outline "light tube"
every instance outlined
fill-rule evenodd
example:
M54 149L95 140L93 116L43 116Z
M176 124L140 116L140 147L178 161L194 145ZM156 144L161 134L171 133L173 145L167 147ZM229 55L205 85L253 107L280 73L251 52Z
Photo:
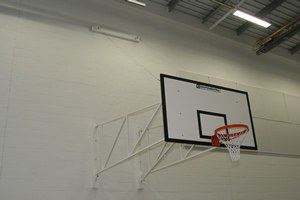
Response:
M138 0L127 0L127 1L138 5L146 7L145 6L147 5L145 3L137 1Z
M233 15L237 16L251 22L264 27L266 28L270 26L271 24L265 21L253 16L246 13L242 12L238 10L234 12Z
M99 25L93 25L90 30L93 32L94 32L117 38L131 41L136 42L140 42L140 37L137 35L135 35L119 31L107 28L104 28Z

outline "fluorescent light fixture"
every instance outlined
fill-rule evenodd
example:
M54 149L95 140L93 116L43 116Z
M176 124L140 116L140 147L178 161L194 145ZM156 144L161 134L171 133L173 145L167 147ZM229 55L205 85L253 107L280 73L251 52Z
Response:
M127 0L127 1L138 5L146 7L145 6L147 5L145 3L135 0Z
M270 26L271 24L265 21L253 16L246 13L242 12L238 10L232 14L236 16L237 16L253 23L257 24L266 28Z
M135 42L140 42L140 37L137 35L135 35L119 31L107 28L104 28L99 25L95 25L91 26L91 31L94 32L102 34L109 36L115 37L121 39L127 40Z

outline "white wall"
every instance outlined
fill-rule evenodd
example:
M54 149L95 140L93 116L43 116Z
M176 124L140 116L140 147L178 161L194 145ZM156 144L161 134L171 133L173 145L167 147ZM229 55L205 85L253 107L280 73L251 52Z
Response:
M130 161L105 173L98 189L91 189L91 150L92 124L96 121L100 123L141 107L160 101L159 73L175 75L180 70L228 81L296 97L300 97L300 72L299 63L270 53L259 57L250 51L251 47L207 32L201 29L177 23L165 18L153 15L119 1L104 1L84 0L68 1L26 0L0 0L0 157L0 200L24 200L41 199L45 200L94 199L221 199L298 199L298 192L300 161L298 157L287 157L259 155L243 155L239 164L232 164L227 154L221 153L213 153L154 174L145 181L147 185L143 191L135 190L134 166ZM88 30L91 24L98 24L138 34L143 40L139 43L134 43L93 33ZM299 138L299 125L295 125L293 134ZM149 10L158 8L155 12L161 12L159 8L149 2ZM294 104L299 110L299 102ZM260 126L266 125L260 121Z

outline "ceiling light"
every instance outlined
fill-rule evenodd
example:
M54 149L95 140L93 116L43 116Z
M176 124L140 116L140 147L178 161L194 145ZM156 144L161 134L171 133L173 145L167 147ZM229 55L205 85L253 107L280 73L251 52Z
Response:
M270 26L271 24L265 21L253 16L246 13L242 12L238 10L232 14L236 16L237 16L253 23L257 24L266 28Z
M147 5L145 3L135 0L127 0L127 1L138 5L146 7L145 6Z
M137 35L131 34L116 30L108 28L104 28L99 25L93 25L90 30L93 32L99 33L104 35L113 37L117 38L131 41L136 42L140 42L140 37Z

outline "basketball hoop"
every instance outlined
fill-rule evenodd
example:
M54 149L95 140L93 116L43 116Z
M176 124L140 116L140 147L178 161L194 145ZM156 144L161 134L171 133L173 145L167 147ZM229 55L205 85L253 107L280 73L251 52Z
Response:
M215 134L211 137L213 147L214 146L219 146L221 142L222 143L226 146L229 151L231 158L232 162L240 160L240 146L245 137L249 130L248 126L243 124L233 124L231 125L223 126L215 130Z

